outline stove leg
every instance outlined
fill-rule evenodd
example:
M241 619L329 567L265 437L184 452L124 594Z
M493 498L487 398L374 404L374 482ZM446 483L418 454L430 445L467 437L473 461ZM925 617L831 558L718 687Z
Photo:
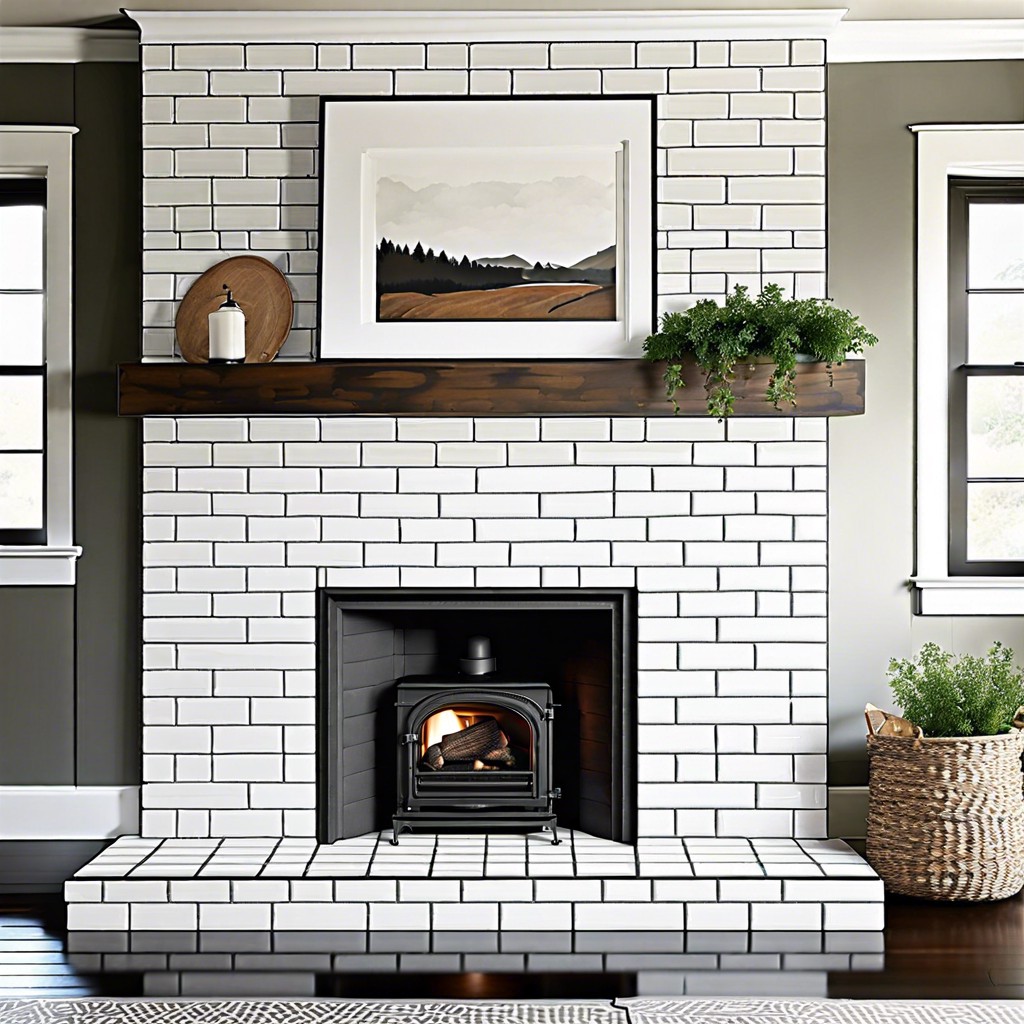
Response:
M552 835L551 845L560 845L561 841L558 837L557 821L552 821L550 828Z
M393 820L393 832L392 837L389 841L390 846L399 846L399 835L403 828L408 829L411 833L411 826L407 825L401 825L396 821Z

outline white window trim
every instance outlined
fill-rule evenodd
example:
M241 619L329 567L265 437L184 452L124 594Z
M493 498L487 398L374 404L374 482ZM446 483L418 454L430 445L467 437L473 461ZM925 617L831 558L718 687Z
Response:
M917 429L916 433L917 487L917 574L912 581L917 593L917 613L924 615L973 615L1024 614L1024 577L950 576L948 561L949 512L948 500L948 179L951 175L977 177L1016 177L1024 175L1024 124L979 124L975 125L912 125L911 130L917 134Z
M76 561L82 550L73 544L73 475L72 230L72 138L78 128L63 126L0 125L0 174L44 175L47 181L45 257L45 339L47 422L46 451L46 511L47 545L0 545L0 585L74 585Z

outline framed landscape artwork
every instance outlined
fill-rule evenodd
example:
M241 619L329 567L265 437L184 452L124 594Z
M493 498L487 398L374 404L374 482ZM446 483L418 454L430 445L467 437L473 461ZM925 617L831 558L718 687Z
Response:
M653 98L580 98L536 99L324 99L321 118L322 174L319 329L322 358L511 358L636 357L653 321L652 144Z

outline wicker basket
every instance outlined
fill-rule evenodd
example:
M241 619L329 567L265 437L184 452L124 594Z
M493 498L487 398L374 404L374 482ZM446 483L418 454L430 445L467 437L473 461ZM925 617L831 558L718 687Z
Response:
M1022 754L1024 750L1024 732L1016 728L1005 734L977 737L927 738L869 735L870 771L867 858L891 892L935 900L996 900L1014 895L1024 887L1024 797L1022 793Z

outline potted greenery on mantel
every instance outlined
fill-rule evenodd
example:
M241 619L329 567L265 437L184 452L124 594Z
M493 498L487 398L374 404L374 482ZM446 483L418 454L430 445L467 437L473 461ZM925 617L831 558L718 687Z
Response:
M721 418L731 414L734 403L732 384L737 364L767 362L775 364L764 397L777 409L781 403L796 404L796 362L815 361L834 365L876 343L878 339L861 324L857 316L822 299L786 299L778 284L768 284L756 299L750 299L747 287L738 285L721 306L712 299L701 299L687 310L666 313L661 317L660 330L646 338L644 349L646 359L667 362L665 378L667 397L675 403L675 393L684 385L682 361L691 355L705 375L708 414Z

